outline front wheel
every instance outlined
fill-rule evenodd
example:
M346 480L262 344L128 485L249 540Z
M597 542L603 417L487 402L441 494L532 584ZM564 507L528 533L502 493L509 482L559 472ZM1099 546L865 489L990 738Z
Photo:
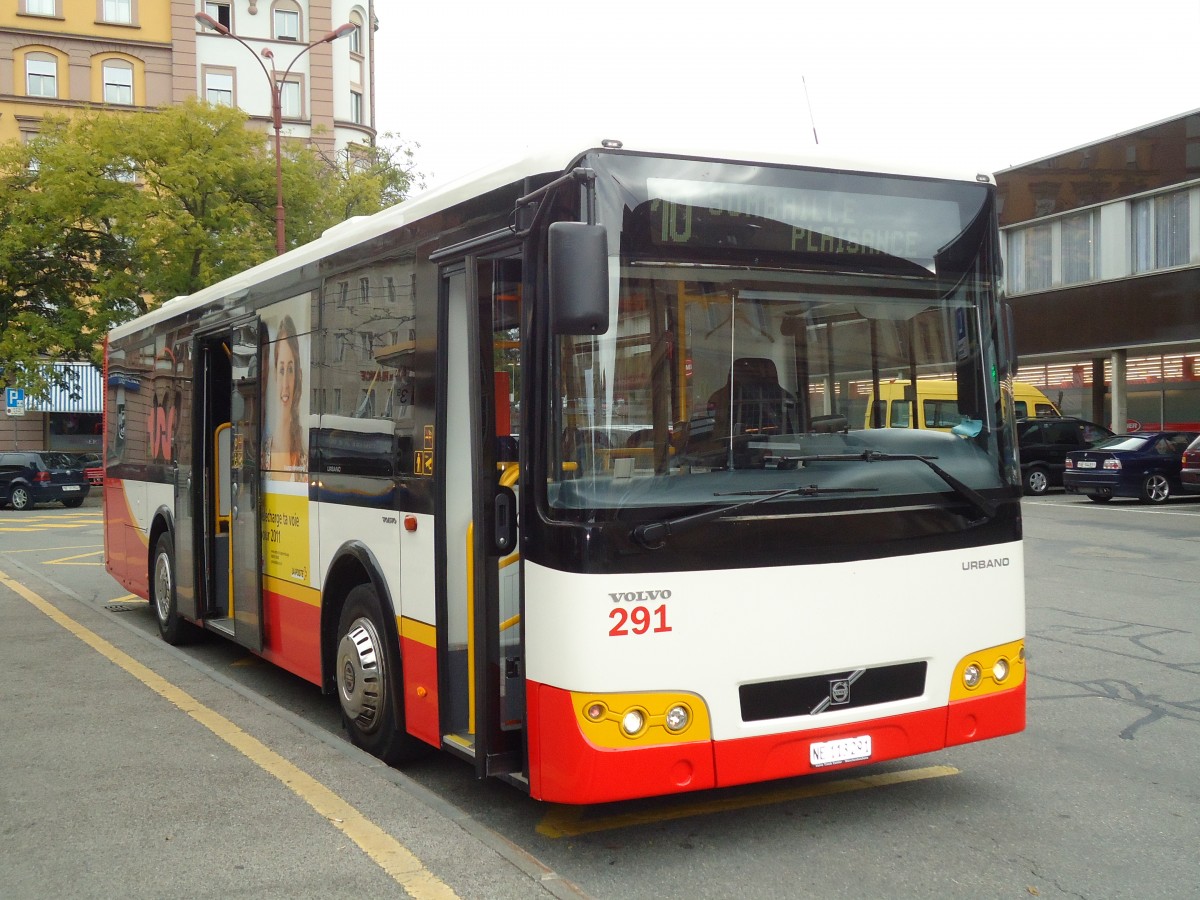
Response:
M381 602L373 586L365 583L352 589L348 595L339 620L337 653L334 675L344 725L352 743L390 765L396 765L420 755L428 747L406 733L398 649L385 626Z
M1171 487L1168 478L1161 473L1152 473L1144 479L1141 488L1140 499L1144 502L1160 504L1166 501L1171 495Z
M24 486L18 485L13 488L10 496L9 503L14 510L21 511L28 509L32 506L30 494Z
M179 616L177 608L173 541L169 532L165 532L159 536L155 549L150 590L160 635L168 644L175 645L186 643L195 635L196 626Z
M1026 472L1024 482L1025 493L1031 495L1039 496L1043 495L1047 492L1050 485L1047 471L1040 467L1033 467Z

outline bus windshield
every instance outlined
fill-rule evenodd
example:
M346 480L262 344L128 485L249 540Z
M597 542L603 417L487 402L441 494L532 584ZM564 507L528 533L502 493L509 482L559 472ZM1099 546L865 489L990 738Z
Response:
M919 495L955 494L954 482L973 493L1004 487L1005 420L1009 415L997 380L992 193L986 184L792 168L707 163L618 155L594 157L601 220L609 226L612 310L607 334L556 338L554 424L549 434L549 506L565 511L714 506L781 491L813 507L910 504ZM919 379L949 384L956 420L948 430L883 428L881 398L889 385L916 402ZM771 504L756 504L752 514L772 514Z

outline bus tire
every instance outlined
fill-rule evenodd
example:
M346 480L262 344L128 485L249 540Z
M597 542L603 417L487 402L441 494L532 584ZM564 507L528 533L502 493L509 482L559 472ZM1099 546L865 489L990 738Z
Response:
M385 627L382 605L374 586L368 583L357 585L348 594L339 619L338 638L334 676L343 723L351 742L389 765L396 765L417 757L427 746L406 734L398 648Z
M196 627L179 615L177 607L175 567L173 541L170 532L164 531L156 541L150 585L150 600L155 610L159 632L163 640L172 646L187 643L195 636Z

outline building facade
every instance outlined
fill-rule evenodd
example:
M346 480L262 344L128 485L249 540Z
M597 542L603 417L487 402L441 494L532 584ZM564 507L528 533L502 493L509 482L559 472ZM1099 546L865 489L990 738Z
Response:
M1008 293L1014 314L1021 380L1037 384L1068 413L1110 425L1116 431L1159 428L1200 428L1200 114L1197 110L997 173Z
M0 11L0 141L29 138L46 115L88 108L128 112L151 110L193 97L239 106L251 116L254 127L272 131L272 84L279 84L284 137L339 150L374 143L374 0L28 0L13 0ZM345 23L355 26L345 37L301 53L302 49ZM199 11L212 16L244 43L206 28L194 19Z

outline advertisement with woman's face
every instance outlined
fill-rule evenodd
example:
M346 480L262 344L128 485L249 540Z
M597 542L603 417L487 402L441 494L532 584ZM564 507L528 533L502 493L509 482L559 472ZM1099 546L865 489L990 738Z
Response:
M307 476L307 428L308 405L305 376L309 368L310 346L308 328L300 331L296 322L307 309L307 303L289 303L291 310L275 308L262 318L267 331L265 399L266 409L262 447L262 467L269 480L304 482Z
M310 387L306 378L311 363L310 295L305 294L264 309L261 319L265 343L262 352L264 414L261 453L263 485L262 506L263 574L295 585L309 585L311 569L308 508L308 424Z

